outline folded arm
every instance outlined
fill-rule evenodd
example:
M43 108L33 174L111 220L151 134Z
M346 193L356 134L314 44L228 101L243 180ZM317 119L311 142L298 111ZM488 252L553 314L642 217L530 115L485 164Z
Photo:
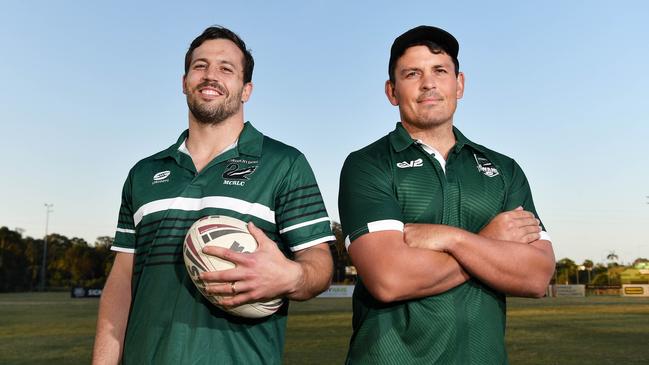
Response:
M428 224L416 224L406 225L405 231L406 241L413 247L425 248L440 252L445 252L453 256L467 272L493 288L509 295L529 297L542 297L554 271L554 253L550 242L541 238L537 219L530 213L518 208L512 211L501 213L495 218L478 234L471 233L461 229L444 225Z
M364 284L372 295L377 299L383 302L390 302L424 297L444 292L468 280L469 276L452 256L446 253L412 247L405 244L403 233L395 230L387 230L364 234L352 242L348 249L351 258Z

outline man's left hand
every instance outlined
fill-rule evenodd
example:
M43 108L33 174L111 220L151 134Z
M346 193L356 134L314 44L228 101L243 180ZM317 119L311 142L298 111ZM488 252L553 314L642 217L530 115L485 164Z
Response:
M297 290L303 278L303 270L300 264L286 258L274 242L267 237L263 231L250 222L248 226L248 230L258 243L258 249L252 253L238 253L225 248L209 246L202 249L204 253L235 263L235 268L221 271L207 272L200 275L201 279L206 282L206 289L208 293L224 296L218 303L225 307L233 307L252 302L264 301L285 296Z

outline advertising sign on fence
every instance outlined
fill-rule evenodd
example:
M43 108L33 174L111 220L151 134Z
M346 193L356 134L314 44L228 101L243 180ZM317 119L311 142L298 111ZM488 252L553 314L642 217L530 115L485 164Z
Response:
M103 289L97 288L91 288L75 287L71 289L71 297L74 298L97 298L101 296L102 290Z
M622 296L643 297L649 297L649 285L641 284L624 284L622 287Z
M352 297L354 289L354 285L331 285L329 289L318 296L320 298L345 298Z
M553 292L555 297L585 297L585 285L553 285Z

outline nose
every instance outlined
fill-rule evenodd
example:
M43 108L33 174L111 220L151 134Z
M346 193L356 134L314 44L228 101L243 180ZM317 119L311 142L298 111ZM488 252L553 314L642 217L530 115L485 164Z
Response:
M210 80L208 81L218 80L217 76L218 72L217 71L217 67L215 66L209 65L211 66L206 67L204 72L202 76L203 80Z
M422 81L421 88L425 90L435 89L436 87L435 79L433 74L429 72L425 72L422 77Z

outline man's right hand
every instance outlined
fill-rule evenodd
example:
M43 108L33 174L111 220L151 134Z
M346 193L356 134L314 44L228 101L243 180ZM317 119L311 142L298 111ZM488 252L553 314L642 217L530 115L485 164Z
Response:
M540 222L531 212L526 211L521 207L517 207L516 209L500 213L489 222L479 233L479 235L492 239L505 241L516 242L527 244L539 240L541 231Z

